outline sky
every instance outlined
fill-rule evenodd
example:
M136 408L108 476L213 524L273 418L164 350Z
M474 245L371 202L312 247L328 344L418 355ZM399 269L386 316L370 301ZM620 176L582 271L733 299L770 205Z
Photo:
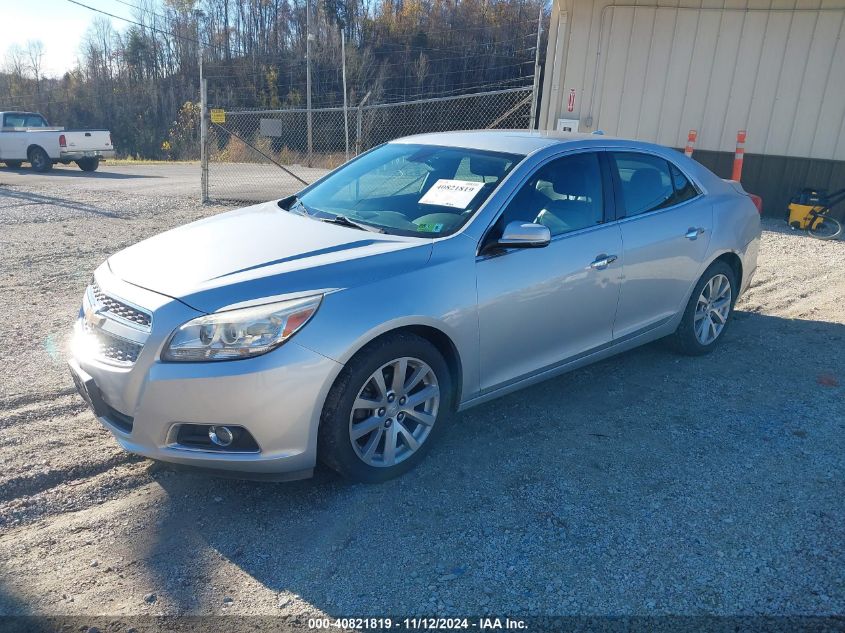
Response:
M28 40L41 40L44 46L44 75L57 76L74 67L81 41L92 21L98 14L64 0L0 0L0 66L2 66L8 47L14 44L24 46ZM113 0L79 0L85 4L124 17L131 18L132 8ZM120 20L110 19L116 29L122 30L128 25Z

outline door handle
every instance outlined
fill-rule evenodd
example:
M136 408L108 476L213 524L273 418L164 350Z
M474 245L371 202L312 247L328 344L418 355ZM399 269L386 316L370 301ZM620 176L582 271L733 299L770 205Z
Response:
M608 266L619 258L615 255L598 255L596 259L590 264L590 268L598 270L602 270L608 267Z
M697 237L705 232L705 229L702 227L690 227L685 235L687 239L693 240L697 239Z

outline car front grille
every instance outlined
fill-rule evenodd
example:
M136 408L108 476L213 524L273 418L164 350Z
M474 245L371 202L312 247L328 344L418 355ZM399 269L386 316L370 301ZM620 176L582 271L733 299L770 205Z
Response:
M116 364L130 365L135 363L143 347L141 344L118 337L98 328L85 327L84 332L89 341L90 349L98 357Z
M90 355L111 364L129 366L136 362L151 331L152 317L151 313L124 300L116 298L102 289L96 281L92 281L85 294L79 322L84 338L84 347Z
M91 286L91 291L96 302L102 307L104 311L119 318L147 329L151 326L152 317L149 313L109 296L102 292L98 284L94 281Z

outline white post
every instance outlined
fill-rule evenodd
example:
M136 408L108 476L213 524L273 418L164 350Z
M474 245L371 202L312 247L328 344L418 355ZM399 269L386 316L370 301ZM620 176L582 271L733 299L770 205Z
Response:
M311 69L311 42L312 38L311 29L311 0L306 0L306 85L307 95L306 99L307 117L307 166L311 168L312 164L313 141L312 126Z
M342 61L343 100L344 132L345 130L345 160L349 161L349 138L348 115L347 92L346 67L345 44L345 33L341 29Z
M371 93L368 91L357 107L356 148L356 156L361 153L362 149L363 114L363 108Z
M208 157L207 148L208 126L207 80L203 76L203 48L200 37L199 20L201 13L196 14L197 20L197 38L198 58L200 82L200 135L201 167L201 202L206 204L209 200L208 189Z
M542 29L543 9L541 8L539 13L538 22L538 28L535 52L535 59L531 106L530 115L530 119L528 129L531 130L536 128L535 124L538 104L540 65L540 49Z
M200 132L201 154L201 199L203 203L207 203L209 199L208 188L208 154L207 150L208 122L207 91L207 80L201 76L201 111Z

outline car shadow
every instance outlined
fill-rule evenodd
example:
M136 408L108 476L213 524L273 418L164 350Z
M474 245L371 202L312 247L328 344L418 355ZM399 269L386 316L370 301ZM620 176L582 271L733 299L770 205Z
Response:
M22 597L9 580L15 575L9 570L3 570L9 572L0 575L0 629L7 630L3 627L7 624L10 617L19 616L26 616L33 613L26 599Z
M115 213L90 205L74 201L68 198L63 198L22 191L13 190L0 185L0 198L9 198L20 202L14 207L35 204L42 204L56 206L76 211L98 215L103 217L114 218L120 218L121 216Z
M258 598L239 595L236 587L221 586L219 564L234 566L287 609L301 602L334 616L408 614L506 613L510 614L641 613L653 608L696 613L766 612L767 608L814 612L813 588L837 578L836 550L843 522L841 464L845 393L845 325L738 312L723 344L711 355L695 358L677 356L658 342L584 368L459 414L421 465L404 477L379 485L351 484L320 467L312 480L283 484L225 480L150 467L168 500L158 510L157 527L129 548L181 613L223 612L223 593L253 605ZM784 337L801 354L784 353Z
M74 167L70 166L57 166L48 172L37 172L29 168L5 168L5 171L13 173L19 176L24 176L37 177L41 176L92 179L90 178L103 179L127 180L134 179L154 179L161 178L164 176L153 174L145 174L112 172L104 170L102 167L93 172L85 172ZM4 172L0 169L0 178Z

